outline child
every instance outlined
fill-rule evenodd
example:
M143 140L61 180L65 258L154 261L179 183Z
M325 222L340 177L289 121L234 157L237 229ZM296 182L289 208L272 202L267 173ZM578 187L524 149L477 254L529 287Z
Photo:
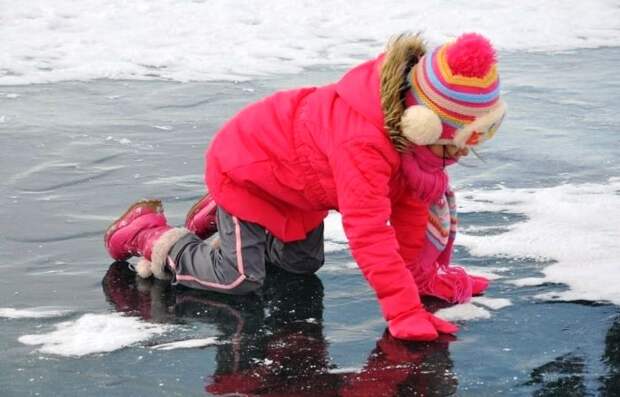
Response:
M434 295L453 302L462 302L483 291L489 282L448 266L456 224L453 201L444 167L457 161L471 147L493 136L506 111L500 96L494 49L482 35L466 34L427 53L419 36L404 34L391 41L385 54L352 69L336 84L279 92L245 108L219 131L206 153L206 182L209 192L189 211L185 229L168 227L160 201L139 201L106 230L105 245L113 259L124 260L135 255L142 256L136 270L141 277L172 278L175 284L232 294L247 294L260 288L264 280L266 262L294 273L315 273L324 263L323 240L323 220L330 210L339 210L352 254L375 293L390 331L396 338L412 340L435 340L439 333L456 333L457 327L428 313L421 303L420 294Z

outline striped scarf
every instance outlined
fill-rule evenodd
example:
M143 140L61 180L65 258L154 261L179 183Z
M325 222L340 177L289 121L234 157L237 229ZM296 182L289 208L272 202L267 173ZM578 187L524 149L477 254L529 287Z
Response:
M408 265L418 285L421 294L435 296L456 303L461 303L470 299L472 294L472 282L463 268L456 266L450 266L454 240L457 232L458 220L455 195L449 185L449 180L443 166L456 163L453 159L442 159L432 153L428 147L413 145L410 150L401 155L401 168L411 192L420 200L429 204L429 220L427 226L425 244L417 261ZM453 288L450 298L437 291L436 285L438 276L442 278L444 289L446 284Z
M472 283L464 269L458 266L450 266L454 242L457 231L458 219L455 194L449 187L444 196L429 207L429 219L426 232L426 241L413 272L421 294L435 296L445 299L445 297L437 294L434 287L438 275L448 280L455 290L450 303L462 303L468 301L472 295Z

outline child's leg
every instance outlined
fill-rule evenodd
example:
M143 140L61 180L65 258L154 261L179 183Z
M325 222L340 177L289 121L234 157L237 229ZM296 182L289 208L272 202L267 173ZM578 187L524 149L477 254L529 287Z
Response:
M303 274L308 274L315 273L324 263L324 241L323 236L324 226L323 223L309 233L304 240L297 241L288 243L284 243L270 234L267 235L267 261L283 269L292 273Z
M179 240L172 248L169 253L168 264L179 284L193 288L203 289L237 295L249 293L258 289L262 286L265 276L265 258L266 236L265 229L256 224L240 220L218 207L217 212L217 224L219 233L204 241L191 233ZM219 239L219 243L214 243Z

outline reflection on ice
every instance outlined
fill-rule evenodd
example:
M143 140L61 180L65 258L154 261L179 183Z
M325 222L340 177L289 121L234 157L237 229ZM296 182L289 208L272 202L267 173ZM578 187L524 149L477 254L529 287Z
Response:
M123 262L110 266L102 284L107 298L117 310L156 322L204 322L215 327L219 334L215 337L186 340L157 345L154 349L213 345L216 350L216 367L213 373L206 376L205 392L215 395L230 395L237 393L252 395L322 395L359 396L432 395L443 396L455 393L458 381L453 371L448 346L454 338L447 336L434 343L408 343L394 339L386 331L369 354L364 366L340 368L330 358L327 341L323 331L323 285L316 275L297 275L270 269L264 288L259 295L237 297L172 287L157 280L138 279Z
M526 385L536 385L540 388L533 395L537 397L547 397L565 395L569 390L571 396L585 396L589 395L586 389L584 377L585 369L585 365L583 357L570 353L556 358L556 359L532 370L530 376L531 380L526 383Z

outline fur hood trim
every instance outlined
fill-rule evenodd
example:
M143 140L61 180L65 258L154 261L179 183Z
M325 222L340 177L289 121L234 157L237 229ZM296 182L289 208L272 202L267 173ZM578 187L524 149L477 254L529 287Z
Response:
M393 144L397 150L402 151L411 143L402 133L401 120L406 108L405 96L409 88L407 76L411 69L426 52L426 45L419 34L405 33L392 38L388 44L383 65L381 69L381 104L384 117L385 128L388 133Z

